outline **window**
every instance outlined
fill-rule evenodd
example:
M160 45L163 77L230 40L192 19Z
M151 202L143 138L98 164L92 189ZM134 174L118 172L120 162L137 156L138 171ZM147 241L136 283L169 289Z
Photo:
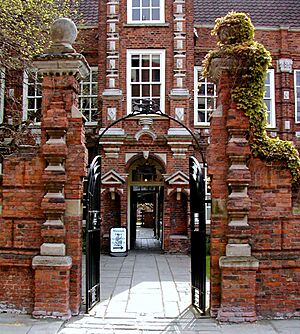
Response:
M79 106L80 110L87 119L88 122L97 122L98 118L98 97L97 99L98 93L98 71L96 67L92 67L89 75L84 79L80 83Z
M28 119L37 123L41 121L41 114L42 92L42 76L35 71L29 72L24 72L23 99L23 121ZM81 111L87 119L88 123L89 122L97 121L98 108L97 101L98 86L97 77L97 68L92 68L89 75L85 79L80 82L79 107Z
M294 81L295 107L295 119L296 123L300 123L300 70L295 70L294 75Z
M195 106L194 121L195 125L209 125L209 120L212 113L216 108L216 85L210 82L205 78L202 77L201 72L201 67L195 67L194 76L194 81L195 85L194 90L195 96L194 100L195 102Z
M4 102L5 90L4 92L5 84L5 72L4 68L0 68L0 124L3 123L4 111Z
M164 23L164 0L128 0L127 5L127 11L128 23Z
M24 71L23 92L23 120L30 120L36 123L41 122L41 115L42 93L42 76L35 71L29 71L31 72Z
M274 69L270 69L267 71L267 75L265 81L265 92L264 101L266 105L267 109L267 127L270 128L274 128L276 127L275 106L275 86L274 73Z
M162 112L164 112L165 89L164 85L165 79L165 50L127 50L127 81L128 113L132 113L133 102L141 103L141 99L153 100L159 107Z

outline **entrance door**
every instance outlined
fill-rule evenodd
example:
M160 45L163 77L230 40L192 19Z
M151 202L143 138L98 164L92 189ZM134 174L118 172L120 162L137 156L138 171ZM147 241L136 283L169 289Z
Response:
M90 166L87 181L86 195L85 199L86 209L86 312L88 312L96 303L100 301L100 190L101 168L100 156L96 156Z
M191 274L192 296L192 304L203 314L205 314L206 296L206 226L205 203L205 183L200 164L195 157L189 157L189 171L190 193L190 206L191 228Z
M161 203L162 202L163 186L130 186L130 196L131 201L130 210L130 249L134 249L136 244L137 232L137 228L141 229L146 228L144 229L152 230L152 236L161 241L160 236L161 238L162 215L163 215L162 211L163 207Z

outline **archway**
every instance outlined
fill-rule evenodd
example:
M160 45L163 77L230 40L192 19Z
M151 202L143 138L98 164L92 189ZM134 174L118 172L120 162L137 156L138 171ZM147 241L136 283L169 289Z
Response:
M149 245L139 245L136 248L137 230L137 227L140 232L141 228L150 230L149 236L151 236L158 240L161 248L163 245L163 211L164 181L163 175L165 171L164 167L158 161L152 157L141 157L134 160L129 169L129 180L128 184L129 200L129 210L128 214L129 228L129 249L140 248L156 248Z
M205 255L202 251L205 247L205 201L204 180L202 168L197 160L194 156L190 161L189 176L177 170L169 179L176 188L176 180L182 178L185 184L189 184L190 192L191 244L192 262L198 265L192 265L192 301L195 306L205 313L205 300L201 302L199 296L205 296L205 291L201 290L205 284ZM155 215L151 216L156 220L155 225L155 231L159 236L164 247L165 234L161 225L160 221L163 203L163 183L161 166L151 157L151 163L145 155L143 159L137 160L132 164L130 172L131 181L133 182L130 186L129 191L131 198L129 211L130 231L129 247L134 247L136 236L137 209L139 204L147 203L155 208ZM162 113L159 108L153 101L145 100L141 100L141 103L134 104L132 113L121 118L113 122L100 133L99 142L106 132L115 125L120 122L136 116L158 116L170 119L185 129L191 136L194 140L195 151L199 153L201 157L202 166L206 165L204 156L196 136L189 128L178 119L166 114ZM117 178L121 182L125 182L121 175L116 175L115 170L110 170L110 175ZM200 250L198 247L193 247L193 243L199 243L203 243ZM175 190L181 192L180 187ZM91 250L87 249L87 256ZM168 223L169 233L170 235L170 227ZM93 291L93 286L89 288ZM87 281L89 276L87 272ZM134 182L138 182L135 186ZM202 265L198 266L199 262Z

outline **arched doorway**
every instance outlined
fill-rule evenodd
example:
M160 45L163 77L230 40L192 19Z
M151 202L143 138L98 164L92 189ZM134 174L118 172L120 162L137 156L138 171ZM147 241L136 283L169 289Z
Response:
M142 228L150 230L150 236L159 241L161 249L163 246L163 208L164 186L164 180L163 175L165 171L164 166L152 157L140 157L131 164L129 170L129 179L128 186L129 196L128 211L129 247L130 249L141 248L142 245L136 245L137 235L137 229L140 230Z
M149 157L148 145L147 150L142 153L144 154L136 153L128 168L130 179L128 183L128 202L125 196L122 204L127 204L127 222L125 222L129 231L129 248L134 248L136 241L136 230L138 215L138 210L144 205L149 206L152 210L150 221L154 227L153 231L161 242L163 249L165 240L170 243L170 224L163 225L163 216L164 191L165 181L172 185L173 189L168 189L168 196L175 188L177 193L176 198L181 196L182 190L177 184L188 184L190 189L190 213L191 247L192 297L192 304L205 314L205 253L202 251L205 250L205 200L204 181L202 168L196 158L191 156L189 162L189 171L187 175L177 168L172 175L167 176L166 180L162 177L165 173L163 165L154 158L154 155ZM141 103L137 103L132 113L113 122L107 127L102 130L99 137L99 141L109 129L118 123L137 116L159 116L171 120L183 127L194 140L189 144L194 145L194 150L201 158L200 162L205 166L205 160L199 142L195 135L189 128L176 118L161 112L156 104L152 101L147 100ZM113 184L125 184L127 175L118 173L112 169L105 173L107 179L110 179ZM149 135L155 138L155 135L147 128L143 128L143 131L138 132L135 138L138 141L142 135ZM98 281L95 285L87 288L93 293L100 282ZM164 227L168 230L168 240L164 238L165 234ZM93 249L87 248L87 260ZM182 211L177 213L177 217L185 217ZM182 233L181 229L173 228L176 233L180 232L180 238ZM177 154L181 155L181 149L173 149ZM124 205L121 204L121 216L124 212ZM169 218L165 221L170 221L170 206L168 209ZM88 282L91 272L86 272ZM110 187L110 191L115 192L114 187ZM100 296L96 296L95 303L98 301ZM201 247L195 247L201 243ZM131 151L128 156L132 155Z

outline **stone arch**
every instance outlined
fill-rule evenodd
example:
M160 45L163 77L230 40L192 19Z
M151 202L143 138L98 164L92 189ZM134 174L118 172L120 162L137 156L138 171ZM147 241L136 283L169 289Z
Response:
M166 170L166 163L158 156L154 154L148 152L144 152L142 153L138 153L129 159L126 164L125 168L128 173L134 168L135 164L136 164L140 161L149 161L153 162L155 166L160 167L161 171L162 169L162 174L165 174Z

